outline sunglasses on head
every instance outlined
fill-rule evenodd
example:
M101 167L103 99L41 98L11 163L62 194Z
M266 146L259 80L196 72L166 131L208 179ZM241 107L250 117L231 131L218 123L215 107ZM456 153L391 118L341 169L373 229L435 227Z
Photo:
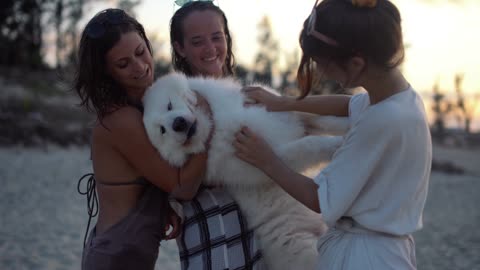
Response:
M92 21L87 25L86 30L86 35L89 37L94 39L102 37L106 33L107 25L117 25L125 22L126 13L120 9L116 9L110 8L112 9L107 9L98 13Z
M194 2L194 0L176 0L174 3L179 6L182 7L185 5L189 4ZM196 0L199 1L208 2L212 2L213 4L213 0Z
M338 47L339 43L333 39L315 30L316 19L317 19L316 7L319 1L320 0L316 0L311 13L308 19L307 27L306 32L307 35L312 36L317 39L331 46Z

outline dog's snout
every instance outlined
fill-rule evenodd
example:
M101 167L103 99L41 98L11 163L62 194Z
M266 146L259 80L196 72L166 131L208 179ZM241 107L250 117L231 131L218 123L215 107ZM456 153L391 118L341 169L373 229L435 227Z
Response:
M174 120L172 125L172 129L176 132L184 132L186 131L188 127L188 122L184 119L186 118L180 117L176 117Z

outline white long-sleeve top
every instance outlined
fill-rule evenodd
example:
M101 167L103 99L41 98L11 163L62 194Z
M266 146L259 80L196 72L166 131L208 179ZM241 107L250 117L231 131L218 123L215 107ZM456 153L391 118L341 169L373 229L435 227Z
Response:
M368 93L354 95L350 100L349 107L350 130L345 136L344 143L335 153L331 163L314 179L317 185L320 208L324 219L329 226L333 226L342 216L352 217L358 224L370 230L396 235L406 235L422 228L422 215L426 199L430 174L432 153L431 138L423 103L419 95L411 88L394 95L374 105L370 105Z

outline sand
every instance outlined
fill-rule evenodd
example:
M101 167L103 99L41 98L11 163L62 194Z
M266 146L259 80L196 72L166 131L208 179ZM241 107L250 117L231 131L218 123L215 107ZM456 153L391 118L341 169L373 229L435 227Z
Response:
M0 269L79 269L84 235L88 218L85 198L77 193L77 180L81 176L92 171L88 148L82 147L61 148L49 145L44 147L28 148L17 146L0 148L0 177L2 185L0 192ZM467 270L480 269L480 230L477 229L480 224L480 211L478 205L480 194L480 150L454 149L436 146L434 150L434 157L443 160L449 160L466 168L471 175L450 175L434 172L431 178L429 195L424 216L424 229L416 234L418 269L434 270ZM176 245L173 240L162 244L156 269L180 269L179 265Z

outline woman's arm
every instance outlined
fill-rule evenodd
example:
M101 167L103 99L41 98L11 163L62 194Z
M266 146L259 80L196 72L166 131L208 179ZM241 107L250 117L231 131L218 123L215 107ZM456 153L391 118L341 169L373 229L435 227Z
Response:
M344 117L349 115L348 111L349 107L350 96L346 95L319 95L317 96L310 96L303 98L305 99L298 100L292 97L282 97L284 105L283 105L286 110L291 111L295 111L311 113L321 115L343 116Z
M180 179L179 184L175 187L171 193L173 197L179 200L190 200L194 198L200 186L206 170L207 155L206 151L192 156L186 163L182 168L178 168L179 174L178 178ZM194 179L199 181L190 181L187 179ZM190 170L186 170L187 167Z
M288 193L294 198L312 210L319 213L320 209L319 200L317 192L318 187L313 180L298 173L297 173L286 166L280 158L276 155L268 144L261 138L252 133L248 128L242 128L242 130L236 134L236 140L232 143L236 149L236 155L241 159L260 169L284 189Z
M311 113L321 115L344 116L348 116L350 96L346 95L324 95L308 96L303 99L299 100L295 97L279 96L273 94L260 87L247 87L243 89L248 99L247 104L254 104L259 103L264 104L269 111L295 111Z
M203 153L192 155L189 161L181 168L176 168L163 159L158 152L150 142L146 133L143 123L143 116L137 109L130 107L125 107L116 111L103 120L105 127L104 132L109 132L103 137L108 138L108 143L123 156L138 173L163 190L170 193L178 187L184 187L190 190L189 194L195 195L197 189L206 170L207 154Z

